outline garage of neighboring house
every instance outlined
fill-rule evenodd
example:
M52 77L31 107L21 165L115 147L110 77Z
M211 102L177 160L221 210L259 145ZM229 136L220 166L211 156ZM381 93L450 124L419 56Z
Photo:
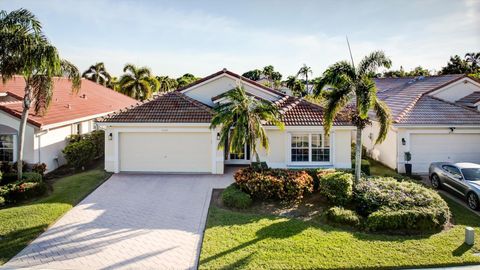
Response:
M119 171L128 172L185 172L210 173L212 169L212 156L211 133L207 128L206 132L122 132L118 133L119 139L118 145L119 157Z
M411 160L413 172L427 172L431 162L462 162L466 161L480 163L480 133L460 133L438 134L425 134L421 133L417 134L410 134L410 151L413 159Z

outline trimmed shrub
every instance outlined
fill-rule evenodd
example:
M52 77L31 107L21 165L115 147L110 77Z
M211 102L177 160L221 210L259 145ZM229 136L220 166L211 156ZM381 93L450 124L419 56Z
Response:
M7 173L4 173L1 180L0 184L3 185L9 184L17 181L17 173L11 172Z
M6 203L16 203L33 198L40 196L46 193L48 189L47 185L42 182L23 182L15 184L11 184L4 186L0 189L0 196L3 197Z
M329 202L334 205L344 205L350 202L352 198L353 194L353 175L349 173L341 172L327 172L319 172L319 191L322 196L326 197Z
M234 178L239 187L254 197L262 199L274 199L290 201L302 199L305 193L313 191L313 179L307 172L301 171L282 169L270 169L259 171L257 171L249 167L237 171L234 176Z
M38 173L42 176L44 176L45 172L46 172L47 166L45 163L37 163L32 166L32 172L34 172Z
M361 224L361 216L360 216L354 211L340 207L330 207L325 213L325 215L328 221L339 224L344 224L357 227Z
M68 163L72 166L78 169L83 168L91 164L95 157L96 153L95 144L88 140L80 140L80 141L68 144L62 152L63 152Z
M370 162L368 160L362 159L361 162L361 171L367 175L370 175ZM352 168L355 169L355 160L353 160L352 163Z
M36 172L25 172L24 174L23 172L22 178L23 178L25 182L33 182L37 183L42 182L43 178L42 175Z
M365 178L356 186L355 199L358 206L357 211L362 215L367 216L366 228L373 231L382 230L435 230L444 226L449 220L451 215L447 203L434 191L412 182L407 181L399 182L395 179L390 177Z
M266 162L252 162L251 165L252 168L257 171L260 170L264 170L268 169L268 166Z
M222 200L225 205L231 207L243 209L248 208L252 203L252 199L250 195L244 192L239 188L237 184L234 183L227 187L222 193Z
M103 156L104 155L105 145L105 134L103 130L96 130L86 135L85 139L90 140L95 146L95 158L98 158Z
M0 196L0 207L5 205L5 198L4 200L3 196Z

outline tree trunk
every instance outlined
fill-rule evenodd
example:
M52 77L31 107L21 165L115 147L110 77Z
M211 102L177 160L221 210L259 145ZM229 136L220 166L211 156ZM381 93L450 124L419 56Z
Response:
M356 138L355 157L355 183L358 183L361 177L361 170L362 150L362 128L361 130L358 126L357 128L356 133Z
M31 106L31 88L27 80L27 84L25 88L25 93L23 103L23 108L22 115L20 123L18 138L18 142L17 163L17 176L18 180L22 180L23 168L23 148L24 144L25 134L26 125L28 117L28 113Z

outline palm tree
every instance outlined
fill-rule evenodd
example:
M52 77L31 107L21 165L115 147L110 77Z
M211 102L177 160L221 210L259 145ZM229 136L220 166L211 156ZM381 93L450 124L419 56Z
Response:
M331 91L326 95L326 105L324 115L325 120L324 125L325 133L328 134L336 116L343 108L350 107L352 100L355 104L352 114L352 122L357 126L356 137L355 162L355 181L359 182L361 170L361 154L362 144L361 137L363 129L368 122L368 114L371 110L375 113L380 125L380 131L375 143L380 143L385 140L387 134L391 123L391 118L390 111L386 104L377 98L376 94L377 90L373 77L379 67L391 67L391 60L381 51L377 51L370 54L363 59L356 68L352 61L351 65L348 61L341 61L334 64L327 69L318 83L318 87L315 94L318 95L322 88L328 86Z
M156 78L159 83L159 92L165 93L168 92L172 91L176 89L178 85L178 83L176 79L170 78L167 76L157 76Z
M272 65L268 65L263 68L262 72L267 78L270 82L271 85L270 85L273 89L274 83L273 79L274 67Z
M476 69L480 67L480 52L475 53L471 52L473 53L467 53L465 56L465 58L466 62L470 62L473 70L475 71Z
M41 24L33 14L27 10L23 9L19 9L8 13L5 11L0 11L0 72L3 82L10 80L14 75L18 74L23 75L25 82L25 89L23 103L23 107L19 129L17 168L18 180L22 179L23 164L23 150L26 124L29 110L33 107L35 114L41 115L45 113L51 103L53 92L53 80L55 76L67 76L72 82L72 91L76 92L80 87L80 75L78 69L68 61L61 59L57 50L46 38L42 31Z
M305 92L305 85L300 82L296 77L297 76L289 76L286 81L286 85L292 92L295 96L303 97L306 93Z
M103 62L99 62L94 65L90 66L82 75L82 77L94 82L98 84L102 84L103 86L107 86L111 80L111 76L106 70Z
M158 81L153 77L149 68L145 67L141 67L139 68L132 64L126 64L123 70L125 74L121 76L118 83L120 92L121 92L133 98L140 100L144 100L150 98L153 92L157 92L160 86Z
M277 107L270 103L256 99L252 96L247 95L247 94L242 86L238 86L226 94L227 103L221 104L214 108L215 113L210 126L211 130L221 125L220 138L218 148L222 149L227 145L230 153L243 153L245 145L250 145L252 154L256 157L256 162L261 162L256 148L257 142L260 142L261 146L268 151L269 147L268 137L264 128L264 124L268 123L276 126L283 130L284 126L280 119L280 113Z
M312 74L312 69L304 64L300 69L297 74L297 76L300 76L305 79L305 87L307 92L309 91L308 86L308 74Z

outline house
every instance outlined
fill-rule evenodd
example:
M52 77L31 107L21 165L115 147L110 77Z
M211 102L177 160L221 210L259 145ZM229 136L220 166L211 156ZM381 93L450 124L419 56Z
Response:
M445 75L438 76L411 78L385 78L375 79L378 90L378 97L390 107L393 119L393 123L384 142L378 145L373 144L379 129L378 122L373 121L371 126L367 126L363 133L363 143L372 156L386 165L401 172L405 172L405 152L410 152L413 173L426 173L431 162L441 161L460 162L471 162L480 163L480 113L479 109L480 99L480 82L464 75Z
M105 170L112 172L145 172L202 173L223 174L225 164L249 164L252 159L249 147L245 146L243 153L232 154L218 148L219 130L209 129L214 106L225 99L224 94L241 84L249 95L276 104L280 109L285 127L283 131L273 126L266 126L270 147L269 152L259 148L260 159L272 167L279 168L323 167L351 168L351 132L355 129L346 117L342 116L337 117L330 135L326 137L323 131L323 108L304 100L289 96L224 69L176 91L164 94L135 107L113 114L98 121L99 125L106 130L105 157Z
M54 78L54 84L52 102L47 112L43 116L34 114L32 110L29 114L25 133L24 154L24 160L28 163L46 163L48 172L63 164L65 161L61 152L66 145L66 138L73 134L84 134L96 129L95 119L128 106L136 104L136 100L85 79L81 80L81 87L78 93L72 93L70 81L64 78ZM16 76L4 84L0 83L0 162L15 162L17 158L17 143L25 84L24 77Z

